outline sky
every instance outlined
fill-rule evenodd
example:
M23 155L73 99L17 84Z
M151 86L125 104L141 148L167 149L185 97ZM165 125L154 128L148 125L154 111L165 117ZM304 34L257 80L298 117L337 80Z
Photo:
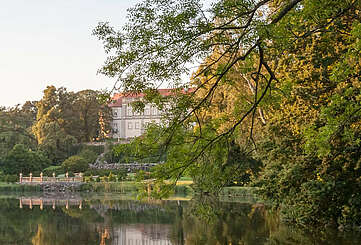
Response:
M106 57L101 41L91 34L97 23L107 21L119 29L126 21L126 9L141 1L139 0L5 0L0 0L0 106L13 106L17 104L22 104L26 101L40 100L44 89L49 85L53 85L57 87L65 87L70 91L78 91L86 89L111 89L116 80L97 74L97 70L101 67Z

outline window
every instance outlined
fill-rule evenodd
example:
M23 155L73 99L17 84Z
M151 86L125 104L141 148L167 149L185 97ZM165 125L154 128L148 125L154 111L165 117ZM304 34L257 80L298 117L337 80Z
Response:
M153 115L157 115L157 108L153 107L151 109L151 114Z
M150 111L149 112L149 108L146 108L144 112L145 115L149 115Z
M139 122L135 122L135 129L139 129Z
M132 108L130 108L132 107L128 108L128 116L132 116L133 112L132 114Z
M133 127L132 122L128 122L128 129L132 129Z
M118 113L116 109L113 111L113 115L116 116L118 115Z

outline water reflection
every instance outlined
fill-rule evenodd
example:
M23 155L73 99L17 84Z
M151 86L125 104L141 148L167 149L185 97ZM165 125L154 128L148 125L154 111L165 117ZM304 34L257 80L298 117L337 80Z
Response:
M325 231L322 235L308 234L292 229L280 224L277 214L267 211L263 204L234 202L220 202L211 197L197 197L193 200L188 202L176 201L164 201L140 202L117 196L106 196L96 197L75 195L69 196L45 196L40 194L28 196L8 196L0 198L0 244L25 245L66 245L70 244L85 245L207 245L240 244L251 245L266 244L270 245L277 244L359 244L359 238L355 235L348 237L341 236L334 232L330 234Z

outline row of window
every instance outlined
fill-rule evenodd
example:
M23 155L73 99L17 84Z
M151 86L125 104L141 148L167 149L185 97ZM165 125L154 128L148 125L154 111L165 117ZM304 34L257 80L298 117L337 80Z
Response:
M140 115L158 115L158 111L157 108L153 107L152 108L148 109L150 108L145 108L144 112L141 113L137 112L133 112L133 109L132 108L128 108L127 112L127 116ZM118 116L118 110L115 109L113 112L113 114L114 116Z
M135 122L134 124L134 128L137 129L139 129L140 123L139 122ZM133 129L133 123L132 122L128 122L128 129Z
M133 122L128 122L127 127L129 129L133 129L133 126L134 124L134 129L140 129L140 123L138 122L136 122L133 124ZM113 129L117 131L118 131L118 124L116 123L113 124ZM142 128L143 128L149 123L145 122L147 123L142 123Z

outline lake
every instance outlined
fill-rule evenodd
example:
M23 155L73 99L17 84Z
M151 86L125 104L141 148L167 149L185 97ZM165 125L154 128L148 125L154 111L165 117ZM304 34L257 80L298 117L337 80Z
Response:
M338 244L361 244L360 236L353 234L344 234L333 231L306 232L280 224L278 215L267 210L264 205L247 200L227 201L220 201L209 196L196 198L192 200L151 200L137 201L131 197L112 194L106 195L55 194L32 193L34 194L4 194L0 196L0 244L23 245L147 245L207 245L240 244L248 245L269 244Z

